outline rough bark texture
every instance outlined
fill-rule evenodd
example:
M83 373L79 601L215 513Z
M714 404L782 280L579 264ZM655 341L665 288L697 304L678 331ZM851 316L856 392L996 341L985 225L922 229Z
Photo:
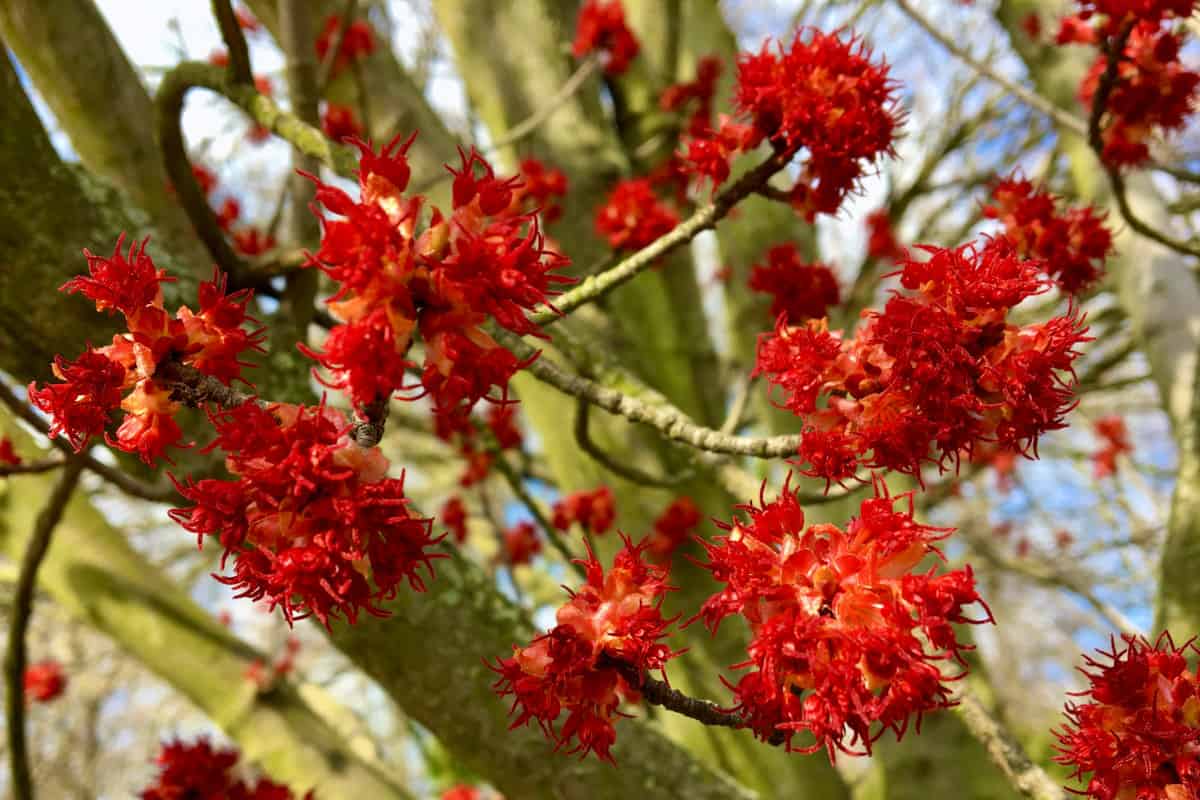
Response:
M13 52L69 138L74 151L88 170L125 193L132 203L146 212L170 239L173 252L201 277L207 277L208 261L191 232L191 227L171 193L154 136L152 103L148 92L92 0L14 0L0 4L0 35Z

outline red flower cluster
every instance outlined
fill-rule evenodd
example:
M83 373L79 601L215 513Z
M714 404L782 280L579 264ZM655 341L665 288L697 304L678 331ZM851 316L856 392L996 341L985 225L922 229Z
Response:
M1118 64L1116 80L1105 108L1108 118L1102 133L1103 146L1102 157L1108 164L1119 167L1141 164L1149 157L1147 142L1156 129L1167 132L1183 128L1192 109L1197 89L1200 85L1200 74L1184 66L1180 60L1182 38L1163 23L1189 17L1196 6L1195 0L1077 0L1080 12L1063 20L1057 38L1058 43L1080 43L1098 45L1100 52L1079 89L1081 102L1090 107L1107 65L1108 57L1122 31L1131 26L1127 42Z
M252 786L235 775L239 755L237 751L214 748L206 739L201 738L191 745L178 741L164 744L156 760L160 771L155 783L140 793L141 800L275 800L293 800L293 794L284 786L262 777ZM313 800L313 794L309 791L304 800Z
M1022 454L1034 448L1041 433L1063 427L1063 416L1073 405L1073 364L1086 332L1076 311L1022 328L1007 322L1007 313L1024 299L1046 289L1039 262L1018 259L1007 240L997 239L978 247L970 244L954 249L924 247L928 261L902 260L901 283L913 294L895 294L881 311L864 312L865 322L849 342L829 331L823 319L792 327L781 320L773 332L760 336L755 371L784 392L784 405L805 420L800 459L810 465L806 474L841 482L854 476L858 467L895 469L918 477L922 463L935 463L941 468L986 440Z
M528 157L521 162L519 170L522 184L514 190L514 205L528 213L539 213L543 222L548 225L560 219L563 213L563 208L556 198L565 198L567 191L567 177L561 170L549 168L536 158Z
M23 463L22 458L16 453L11 439L6 435L0 438L0 464L12 466L18 466Z
M537 530L533 523L526 520L511 526L504 531L502 537L504 551L499 557L510 566L529 564L534 556L542 551L542 543L537 534Z
M904 257L906 252L896 239L890 216L886 208L881 208L870 213L866 219L868 234L867 255L873 259L895 261Z
M1145 638L1123 635L1121 645L1113 640L1108 651L1100 651L1101 660L1085 656L1086 668L1081 670L1091 684L1081 696L1090 698L1090 702L1066 704L1067 724L1056 734L1060 742L1055 761L1074 768L1072 778L1082 780L1090 773L1085 795L1096 800L1112 800L1126 797L1141 800L1186 800L1200 795L1200 679L1186 664L1197 651L1191 640L1178 648L1165 631L1153 645Z
M752 123L757 136L771 140L777 148L806 154L806 162L790 195L792 205L810 221L819 213L833 214L863 175L868 162L890 152L900 119L886 65L871 62L869 50L857 39L843 40L840 36L813 29L799 30L790 45L772 52L768 43L759 53L739 56L736 96L737 107ZM747 140L757 145L756 136Z
M217 579L238 589L239 595L281 607L288 622L312 614L328 627L330 616L345 615L352 623L360 610L384 616L377 603L393 596L404 579L419 592L425 587L419 568L432 569L432 560L441 556L427 551L440 540L431 536L431 519L415 517L408 508L401 479L386 478L388 463L378 448L362 449L349 437L350 427L339 412L323 406L312 408L282 404L263 407L251 402L210 415L218 436L209 449L221 448L234 480L205 479L176 485L194 507L172 510L169 516L202 542L205 535L217 536L224 551L222 562L234 557L233 573Z
M911 510L896 512L893 499L884 495L863 501L860 513L844 530L830 523L805 527L804 513L786 485L778 500L758 506L742 506L750 521L722 525L729 533L706 545L709 571L726 587L706 601L699 615L713 631L726 616L740 615L752 630L748 659L737 668L754 668L733 687L737 706L759 738L783 737L788 749L804 752L826 749L832 759L837 749L850 754L866 753L887 728L902 737L911 716L951 705L949 689L937 663L959 656L967 646L959 642L952 624L983 622L965 617L963 607L980 602L969 567L938 575L936 567L917 575L911 571L929 555L940 556L933 543L952 532L915 523ZM793 737L806 731L799 743Z
M575 58L581 58L594 51L601 52L606 74L614 76L624 73L640 49L640 45L626 24L623 7L620 0L585 0L578 17L573 49Z
M662 670L668 660L678 654L661 642L671 621L663 618L661 611L662 598L669 589L666 569L645 564L642 559L645 542L635 546L626 538L624 546L616 555L607 575L593 553L582 563L586 570L586 582L556 614L557 626L523 648L514 646L514 657L502 659L493 668L500 676L494 687L500 696L513 695L513 711L519 711L514 728L536 719L547 737L556 743L556 749L575 744L568 752L593 752L603 760L612 761L610 749L615 740L614 722L624 714L618 710L622 701L636 702L641 698L637 688L626 681L616 663L642 671ZM561 728L555 724L564 709L569 713Z
M459 480L461 486L468 487L486 479L496 456L491 450L481 447L476 426L470 413L460 408L449 412L435 409L434 418L434 432L439 439L456 445L467 466ZM485 417L485 423L500 451L521 449L522 444L522 433L516 423L516 406L512 403L490 405Z
M770 310L772 318L784 317L790 324L799 324L809 319L826 317L829 306L836 306L841 299L836 277L830 267L822 263L807 264L803 262L796 246L790 243L770 247L766 254L766 264L753 264L748 283L752 290L773 295Z
M1088 289L1102 277L1105 259L1112 253L1112 234L1105 224L1103 215L1090 206L1066 209L1060 212L1058 208L1060 198L1034 187L1033 182L1013 176L995 183L992 189L993 204L983 207L984 215L1001 221L1005 228L1005 235L1013 244L1018 254L1024 257L1041 261L1050 277L1064 292L1074 293Z
M660 108L666 111L681 111L690 105L691 111L685 131L694 137L705 137L710 133L713 107L713 101L718 81L723 69L722 61L717 55L711 55L702 58L697 62L695 78L691 81L671 85L662 92L659 99Z
M598 209L595 219L595 227L598 233L606 238L610 247L620 251L638 251L672 230L680 222L677 213L656 195L651 180L646 177L620 180L608 195L603 205Z
M339 142L344 139L358 137L363 134L363 129L356 116L353 109L348 106L332 103L327 103L322 111L321 120L321 126L324 133L332 140Z
M1133 449L1128 437L1128 432L1123 419L1117 415L1108 415L1096 420L1094 426L1096 434L1102 441L1102 447L1092 455L1095 478L1102 478L1117 474L1117 457L1122 454L1131 453Z
M347 392L357 407L366 405L406 388L406 370L414 365L405 357L417 332L425 344L425 362L420 382L439 410L450 413L468 409L499 386L503 403L510 377L523 366L510 352L500 346L480 327L488 318L520 336L539 332L524 312L546 302L552 285L570 280L550 273L569 261L546 245L534 216L511 211L519 178L501 179L477 152L464 153L452 185L453 210L448 218L435 208L429 226L418 234L417 226L424 198L403 196L411 174L405 153L413 138L402 144L398 138L377 153L360 140L359 201L314 177L317 201L340 219L322 218L323 232L320 250L309 259L340 286L328 303L333 315L345 321L331 331L322 354L306 350L333 376L329 385Z
M219 207L214 207L218 227L230 235L230 240L235 250L243 255L252 257L263 254L277 246L274 237L263 233L253 226L245 226L233 232L233 226L240 217L241 209L236 197L226 196ZM203 165L192 164L192 173L205 196L209 198L218 188L218 178Z
M169 280L145 252L145 241L122 254L123 235L109 259L85 251L91 276L71 279L60 290L83 294L94 302L98 311L121 312L127 321L127 332L115 335L110 346L86 350L74 363L56 355L53 370L62 383L29 387L30 402L52 417L51 435L64 434L78 452L92 436L104 432L111 412L119 407L127 413L115 436L104 435L113 447L136 454L149 465L183 437L173 416L180 406L155 377L158 367L169 361L189 365L227 385L239 378L245 363L238 359L248 350L261 350L262 330L244 330L250 293L244 290L227 296L225 278L219 273L199 286L199 313L181 305L173 318L164 310L161 283Z
M269 666L261 660L256 659L247 667L244 673L246 680L256 685L260 691L268 690L294 671L296 657L301 647L300 640L290 635L285 642L284 653Z
M552 523L557 530L568 531L572 524L578 523L585 531L598 535L605 533L610 529L615 519L615 506L613 493L608 486L602 486L594 490L574 492L554 504Z
M333 57L332 75L336 77L355 61L373 53L376 48L376 42L370 25L365 20L353 20L345 30L339 47ZM316 52L320 63L324 64L342 28L341 14L333 13L328 16L315 44Z
M665 509L653 523L653 531L646 544L649 557L654 563L662 564L669 562L674 553L689 537L694 536L701 519L700 511L690 497L683 496L676 499Z
M456 543L460 544L464 542L467 536L467 510L460 496L455 495L449 498L443 505L439 516L448 529Z
M26 701L41 703L49 702L59 697L65 690L67 683L67 678L61 666L57 661L47 660L27 665L23 677L23 688Z

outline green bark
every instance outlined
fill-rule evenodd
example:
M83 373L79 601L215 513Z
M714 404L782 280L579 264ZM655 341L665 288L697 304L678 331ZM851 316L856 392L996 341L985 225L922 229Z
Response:
M362 742L354 743L311 706L302 693L336 713L336 708L318 687L299 687L286 683L262 693L244 675L251 662L265 657L232 635L128 545L121 533L112 528L82 493L76 493L60 523L38 577L39 585L68 613L106 635L196 705L238 744L246 758L261 765L269 775L301 792L315 788L318 797L329 800L358 797L407 799L407 793L388 779ZM34 520L53 486L54 474L0 479L0 551L10 558L18 559L32 533ZM29 453L32 443L6 416L0 418L0 432L13 437L19 449Z
M192 233L191 226L168 188L168 181L154 136L152 102L141 80L92 0L14 0L0 4L0 35L29 75L87 169L124 193L133 203L151 216L169 239L176 256L202 278L208 277L209 260Z

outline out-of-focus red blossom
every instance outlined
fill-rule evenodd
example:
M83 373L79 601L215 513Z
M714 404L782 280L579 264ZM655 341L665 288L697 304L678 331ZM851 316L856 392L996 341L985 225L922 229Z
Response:
M576 58L582 58L592 52L598 52L608 75L615 76L624 73L633 59L639 54L640 44L626 24L623 7L620 0L585 0L579 12L572 52Z
M1055 41L1061 44L1076 43L1098 46L1096 61L1080 85L1079 96L1084 105L1091 106L1102 77L1107 70L1109 52L1115 49L1119 37L1128 30L1128 39L1117 65L1116 77L1105 108L1106 117L1101 135L1103 146L1101 156L1106 163L1117 168L1141 164L1149 158L1148 140L1157 132L1169 132L1183 128L1193 107L1200 82L1200 74L1184 66L1180 60L1181 36L1172 30L1170 23L1190 16L1196 8L1196 0L1077 0L1078 13L1063 19Z
M240 216L241 211L239 202L234 197L226 197L218 208L216 214L218 227L227 232Z
M549 224L561 218L564 210L557 199L565 198L568 185L566 175L561 170L549 168L538 159L529 156L521 162L519 172L522 184L513 192L513 201L517 208L528 213L539 212L544 223Z
M1095 478L1102 478L1115 475L1117 471L1117 459L1119 455L1131 453L1133 449L1124 420L1118 415L1108 415L1096 420L1094 424L1095 433L1101 441L1101 447L1092 456Z
M1052 280L1065 292L1076 293L1090 288L1103 276L1105 260L1113 251L1112 235L1104 221L1105 215L1088 206L1059 209L1061 199L1035 187L1031 181L1012 176L995 183L992 189L993 203L982 208L985 216L996 219L1004 225L1004 234L1022 257L1039 260Z
M269 668L259 659L254 660L245 670L244 676L247 681L255 684L261 692L267 690L276 685L294 670L296 657L301 647L300 640L290 635L285 642L284 651Z
M660 564L669 562L675 551L694 535L701 520L701 514L691 497L683 496L672 501L653 523L653 531L648 540L646 546L650 560Z
M179 741L164 743L156 761L159 768L159 774L154 784L143 790L139 796L143 800L293 800L294 796L288 788L262 777L252 784L244 781L236 775L239 757L237 750L214 748L205 738L201 738L190 744ZM315 800L313 793L309 792L302 800Z
M681 162L684 169L684 177L711 181L713 192L728 179L733 158L739 153L754 149L762 142L762 134L753 125L737 123L722 114L718 127L695 133L687 143L687 148Z
M434 433L442 440L456 445L467 466L458 482L465 488L484 480L489 474L496 455L493 451L481 446L476 426L469 411L461 408L449 411L434 409ZM500 452L521 448L523 437L516 420L516 405L512 403L490 405L485 417L485 423Z
M481 796L480 790L474 787L463 784L459 784L444 791L441 796L441 800L480 800Z
M347 392L358 407L414 387L406 384L407 352L419 332L427 351L420 384L439 411L460 413L485 398L507 403L507 382L524 364L495 342L480 326L489 319L520 336L540 333L525 313L556 295L552 285L571 281L553 273L570 262L546 243L534 215L514 210L513 196L521 186L520 178L501 179L476 151L462 152L460 168L452 169L452 213L447 217L434 208L429 225L418 235L416 227L425 198L403 196L411 173L405 153L413 140L397 138L377 152L361 141L351 140L360 150L359 201L314 177L317 202L339 218L322 217L321 249L309 259L340 286L328 303L332 314L344 322L332 329L323 354L304 349L331 374L327 385ZM489 392L498 386L499 399Z
M753 265L748 283L751 290L772 295L770 313L773 320L783 316L790 324L799 324L809 319L826 317L829 308L840 303L840 293L836 277L830 267L822 263L804 263L796 246L790 242L768 248L765 263Z
M248 141L254 144L260 144L268 140L271 136L271 130L260 124L253 124L247 130L245 136Z
M981 442L976 445L970 454L971 463L984 464L990 466L995 476L997 490L1004 493L1010 492L1015 487L1015 475L1018 453L1011 450L1002 448L987 442Z
M402 479L386 478L388 463L378 448L364 449L353 443L345 417L331 408L247 403L209 415L218 435L210 447L226 452L225 467L236 477L232 480L206 479L177 483L180 493L195 506L170 511L171 518L203 542L205 536L215 536L224 550L222 568L232 556L232 573L217 578L239 590L237 596L266 601L271 609L280 607L289 624L311 614L328 627L331 617L344 616L353 623L361 610L382 617L378 603L394 596L403 580L419 592L424 589L422 566L432 574L432 560L445 556L428 552L440 539L431 534L432 519L416 517L408 508Z
M660 108L666 111L681 112L689 108L691 109L685 131L693 137L704 137L710 132L712 121L713 102L718 80L723 70L722 59L716 55L708 55L697 60L694 80L670 85L661 94L659 98Z
M552 523L557 530L568 531L572 524L578 523L585 531L598 535L605 533L610 529L615 519L615 503L613 494L609 486L602 486L594 490L574 492L554 504Z
M1020 24L1021 28L1031 40L1036 42L1041 38L1042 32L1042 26L1041 17L1035 12L1030 12L1022 18Z
M346 29L333 61L331 74L336 77L355 61L374 53L377 46L372 28L365 20L353 20ZM328 16L315 44L316 51L319 61L324 64L337 37L342 24L342 14L334 12Z
M254 76L254 86L259 93L268 97L273 97L274 93L274 87L272 82L269 77L262 75Z
M329 138L339 142L344 139L361 136L363 129L351 107L333 103L326 103L321 116L321 125L324 132Z
M598 233L606 238L610 247L623 251L636 251L650 244L673 229L680 222L677 213L657 196L648 178L633 178L619 181L614 187L598 210L595 219L595 226Z
M7 435L0 438L0 464L5 464L11 466L18 466L22 464L23 460L15 451L14 446L11 440Z
M870 258L884 260L895 261L905 257L906 252L896 239L890 215L886 208L880 208L870 213L866 218L866 224L868 231L867 253Z
M1032 542L1026 537L1022 536L1018 540L1015 547L1015 554L1018 558L1023 559L1028 557L1032 548Z
M951 249L923 246L927 261L903 259L899 275L908 294L896 293L881 311L867 311L853 340L829 331L823 319L792 326L779 319L774 331L760 336L755 372L783 392L782 404L805 421L798 457L809 464L806 474L840 482L852 478L859 468L892 469L919 477L922 464L947 465L985 441L1018 453L1036 452L1037 439L1047 431L1064 427L1063 417L1073 406L1073 363L1087 334L1076 309L1043 323L1019 327L1006 321L1008 312L1021 301L1046 289L1039 262L1019 259L1005 239Z
M642 557L646 542L635 545L622 534L624 545L617 553L607 575L593 553L579 562L585 567L586 581L557 612L555 627L523 648L515 646L513 657L500 659L493 668L500 676L493 688L502 696L513 695L512 711L517 713L513 728L535 719L547 737L568 752L593 752L603 760L612 761L610 749L615 740L614 722L626 715L618 709L622 701L636 702L641 698L638 688L627 683L614 661L641 672L663 670L667 661L676 655L663 641L672 622L662 617L661 606L664 595L674 587L667 586L667 569L645 563ZM568 718L560 725L556 722L565 709Z
M203 194L208 195L216 188L218 181L216 175L208 168L200 164L193 163L191 167L192 174Z
M774 502L740 507L749 519L720 526L729 532L706 545L709 571L724 588L706 601L698 614L713 631L727 616L740 615L750 627L749 659L735 667L752 669L733 687L737 708L760 739L783 736L788 751L866 754L888 728L901 738L912 716L952 705L948 681L939 666L953 657L966 669L960 652L971 648L959 641L952 625L990 621L967 618L964 607L981 602L969 567L940 574L936 566L923 573L912 572L928 555L941 556L934 544L953 531L919 524L913 519L911 493L907 511L895 511L895 499L884 494L863 501L859 515L844 530L830 523L805 527L804 513L787 484Z
M886 64L871 62L871 55L860 39L808 28L799 30L790 44L773 48L769 41L758 54L744 54L739 57L735 104L761 134L782 149L807 153L805 162L791 195L792 205L810 221L819 213L835 214L848 192L854 190L871 161L890 153L901 118Z
M514 566L531 563L534 556L541 552L542 544L534 524L526 520L517 523L503 530L502 539L504 549L499 558L510 566Z
M265 233L256 227L248 226L234 232L232 238L234 247L240 254L251 257L265 254L276 247L276 241L274 236Z
M64 693L67 683L67 677L60 664L53 660L47 660L27 665L23 677L23 690L27 702L46 703L54 700Z
M249 290L226 295L226 279L218 273L199 286L199 312L182 305L173 318L164 310L161 283L172 280L159 270L145 251L146 242L131 244L127 253L122 253L123 235L108 259L85 251L90 275L73 278L60 288L67 293L79 293L93 301L98 311L124 314L128 331L115 335L110 346L87 349L74 363L56 355L52 370L62 383L28 387L31 403L52 417L50 436L65 435L76 450L82 450L92 436L102 433L113 447L135 454L150 465L183 436L173 417L180 406L155 376L159 366L169 361L190 365L227 385L241 378L241 369L248 365L239 359L247 350L261 350L262 329L246 330ZM118 407L127 413L115 436L105 432L110 416Z
M261 28L260 23L249 10L244 7L240 6L235 9L234 13L239 26L245 31L249 33L257 33Z
M455 542L459 544L463 543L467 536L467 513L465 505L461 498L456 495L449 498L442 507L440 515L442 521L448 528Z
M208 63L214 66L225 68L229 63L229 55L227 50L223 49L214 49L209 55L207 59Z
M1060 529L1054 532L1054 536L1056 547L1060 550L1067 550L1074 542L1074 537L1070 532L1065 529Z
M1125 797L1149 800L1188 800L1200 796L1200 679L1187 665L1197 652L1192 639L1178 647L1164 631L1153 645L1143 637L1123 635L1120 642L1113 638L1107 651L1101 649L1099 658L1085 656L1085 667L1080 669L1089 681L1089 689L1075 695L1088 701L1066 704L1067 723L1055 733L1059 740L1056 762L1073 768L1072 779L1088 782L1084 791L1076 793L1098 800L1112 800Z

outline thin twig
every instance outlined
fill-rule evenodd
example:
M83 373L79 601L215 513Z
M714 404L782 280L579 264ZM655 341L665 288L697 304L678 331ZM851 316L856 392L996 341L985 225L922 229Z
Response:
M578 398L573 428L575 439L581 450L607 470L629 481L642 486L667 488L677 486L694 477L694 472L689 470L673 476L655 476L631 464L624 464L607 453L591 438L589 430L589 416L590 404L586 399Z
M1031 759L1015 736L995 717L965 685L957 696L956 710L973 736L982 743L989 757L1022 795L1033 800L1065 800L1065 791Z
M568 566L572 567L582 577L586 577L586 572L567 547L560 534L525 487L518 474L503 456L493 438L489 447L494 453L494 464L504 477L515 497L522 503L541 529L543 533Z
M551 97L529 116L514 126L500 138L491 143L488 148L489 154L494 154L504 148L520 141L533 133L569 99L573 96L589 77L595 72L599 65L599 59L593 54L581 62L574 72Z
M714 201L700 208L669 232L604 272L584 279L578 286L555 299L554 306L529 315L533 322L544 327L554 323L562 316L601 297L632 279L678 248L688 243L703 231L711 229L741 201L758 190L772 176L784 168L795 155L795 149L779 149L755 168L747 172L737 181L717 195Z
M1087 125L1083 120L1058 108L1052 102L1029 89L1008 79L988 65L976 59L912 6L909 0L896 0L897 5L914 22L948 51L981 75L1002 87L1027 105L1054 120L1057 124L1082 136L1087 135Z
M65 463L65 458L49 458L17 464L0 464L0 478L14 475L39 474L51 471L60 467Z
M26 633L33 609L33 600L37 573L49 547L53 533L77 484L85 463L83 458L75 457L68 460L51 494L36 520L33 532L25 549L14 593L4 666L7 690L6 701L7 730L14 800L33 800L33 791L28 760L25 721L24 675L27 661Z
M253 85L253 74L246 39L229 0L212 0L213 13L217 21L229 58L228 71L231 82L238 84Z
M107 465L87 453L84 458L87 469L131 496L157 503L171 503L180 496L170 484L155 486L139 480L117 468ZM48 436L50 425L27 404L20 399L4 382L0 380L0 400L16 415L44 435ZM68 456L75 455L71 445L63 439L53 438L50 442Z
M527 369L534 377L572 396L583 399L609 412L653 427L668 438L708 452L764 458L790 457L797 454L801 439L799 434L757 438L728 435L695 423L681 410L671 404L653 405L564 370L544 355L534 359ZM520 360L530 359L536 351L518 337L492 325L488 331Z

